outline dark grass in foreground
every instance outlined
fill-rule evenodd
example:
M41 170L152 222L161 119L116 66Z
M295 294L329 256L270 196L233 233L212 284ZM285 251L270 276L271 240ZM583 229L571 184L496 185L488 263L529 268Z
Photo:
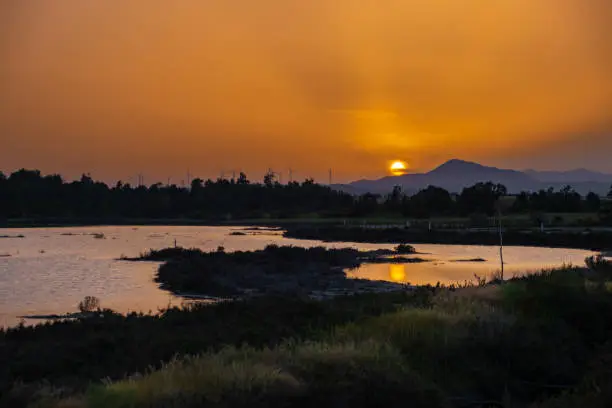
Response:
M316 339L328 332L333 326L393 311L400 305L426 306L429 302L431 290L421 289L410 293L396 293L343 297L324 302L286 297L263 297L242 301L222 302L212 305L200 305L169 309L158 315L131 314L124 316L107 311L82 320L47 323L31 327L23 326L0 331L0 407L21 408L39 397L37 393L61 392L68 394L84 391L90 383L96 383L105 378L119 379L136 372L143 372L150 368L159 368L161 363L169 361L176 355L195 354L210 350L218 350L229 345L239 346L245 344L255 347L272 347L287 339Z
M409 307L356 322L338 325L327 335L317 341L292 341L270 348L261 349L229 347L219 352L207 352L195 357L180 359L142 377L91 388L80 401L81 406L98 407L115 406L119 407L282 406L343 406L442 407L489 406L515 407L538 403L553 404L560 392L569 392L591 375L592 365L599 360L612 328L612 299L605 287L586 280L583 270L569 269L516 280L500 287L492 286L462 291L440 291L428 308Z
M3 334L2 344L14 347L3 356L11 373L29 373L28 383L46 378L57 385L74 383L73 390L62 396L39 401L39 407L266 407L271 406L314 407L475 407L479 406L530 407L609 406L612 401L605 387L612 384L609 365L612 348L608 343L612 329L612 295L608 290L611 268L602 261L595 270L572 268L550 271L497 285L457 289L423 288L413 293L355 296L324 302L263 298L191 310L170 312L160 317L114 317L20 329ZM30 389L16 386L10 395L27 394L26 401L33 401ZM96 379L108 376L118 380L96 385ZM124 380L120 378L138 372L142 374ZM46 367L46 377L36 371ZM85 391L88 378L94 381ZM13 383L19 376L9 377Z

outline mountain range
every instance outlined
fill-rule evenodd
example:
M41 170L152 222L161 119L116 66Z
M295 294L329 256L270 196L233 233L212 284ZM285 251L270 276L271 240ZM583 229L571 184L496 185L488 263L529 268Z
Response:
M485 166L477 163L457 159L453 159L426 173L413 173L396 176L389 176L374 180L360 180L345 184L334 184L332 188L354 194L374 193L383 194L390 192L397 185L401 186L404 192L412 194L431 185L443 188L451 192L459 193L464 188L480 182L485 182L489 181L505 185L510 193L518 193L522 191L536 191L550 187L558 189L570 184L578 192L583 195L592 192L605 196L610 190L612 183L612 174L608 174L582 169L566 171L538 171L529 169L522 171Z

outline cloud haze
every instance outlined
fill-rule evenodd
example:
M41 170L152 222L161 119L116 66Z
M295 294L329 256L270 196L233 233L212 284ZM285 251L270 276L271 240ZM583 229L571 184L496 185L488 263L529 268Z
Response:
M0 3L0 168L34 167L75 176L86 170L98 177L116 180L142 171L151 179L178 177L190 166L193 173L214 177L223 169L242 169L257 177L268 167L278 169L297 168L299 177L324 177L329 167L343 180L381 175L389 159L405 159L417 169L425 169L454 156L499 165L554 168L583 166L612 172L612 162L601 150L612 148L612 3L605 0L368 0L295 0L186 0L171 3L159 0L22 2L11 0Z

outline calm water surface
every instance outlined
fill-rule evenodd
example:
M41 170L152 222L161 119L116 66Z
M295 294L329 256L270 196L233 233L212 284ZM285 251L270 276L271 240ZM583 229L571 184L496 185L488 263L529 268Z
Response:
M377 280L385 280L419 285L430 284L434 285L439 282L444 284L461 283L468 281L475 282L475 275L490 278L501 269L499 258L499 248L490 246L458 245L435 245L422 244L413 246L421 253L413 256L428 260L430 262L402 264L364 264L353 270L347 270L347 276ZM584 250L531 247L511 247L504 247L504 273L506 279L539 271L545 268L552 268L570 264L583 265L586 257L595 253ZM484 259L485 261L471 261L477 258Z
M122 312L135 311L154 312L169 305L178 305L183 301L158 288L152 279L158 264L117 261L121 255L134 256L153 248L158 249L175 245L212 250L221 245L228 251L261 249L270 244L306 246L323 245L330 247L352 247L362 249L392 248L393 245L380 244L328 243L284 238L277 232L258 232L244 236L230 236L230 232L241 227L161 226L133 227L125 226L98 227L21 229L0 229L0 236L25 236L21 238L0 238L0 327L18 324L22 316L66 313L75 311L80 300L89 295L99 297L102 306ZM416 255L433 262L400 265L372 264L347 272L352 277L408 282L413 284L461 282L474 279L474 273L485 275L499 269L497 249L493 247L438 245L415 245L418 251L428 255ZM570 263L581 264L590 251L577 250L519 247L506 247L505 253L507 275ZM461 263L452 261L478 257L488 260L481 263Z

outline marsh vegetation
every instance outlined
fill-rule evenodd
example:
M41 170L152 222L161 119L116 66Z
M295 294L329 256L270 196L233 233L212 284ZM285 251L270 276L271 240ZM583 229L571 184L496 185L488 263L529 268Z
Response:
M416 262L424 260L402 256L389 259L390 255L414 253L415 249L407 245L400 245L394 250L360 251L352 248L338 249L328 249L324 247L307 248L288 246L268 245L265 249L256 251L239 251L228 253L221 248L210 252L205 252L198 249L186 249L181 247L152 250L133 260L138 261L162 261L155 279L164 288L178 294L195 294L225 297L248 296L257 296L272 294L324 297L365 292L404 290L404 285L390 282L355 279L348 279L343 269L358 267L363 262Z
M167 310L158 315L132 314L124 317L106 310L87 319L11 329L0 332L2 372L2 406L73 407L197 407L332 406L371 407L380 406L453 407L496 406L508 408L536 407L607 406L612 402L608 389L612 384L608 363L612 352L609 341L612 330L612 295L609 290L606 260L595 258L587 261L588 267L569 267L509 280L502 285L484 281L459 288L421 287L413 291L345 296L318 302L307 298L268 296ZM349 253L319 254L320 259L341 259Z
M317 239L332 242L353 242L386 243L409 242L415 244L424 243L456 245L499 245L498 229L494 228L487 230L441 229L409 229L395 226L388 228L365 228L361 226L321 225L296 225L286 227L285 236L291 238L308 239L312 240ZM601 251L612 248L612 231L584 230L562 230L541 232L532 230L516 229L504 229L503 234L504 245L567 248L576 248Z

